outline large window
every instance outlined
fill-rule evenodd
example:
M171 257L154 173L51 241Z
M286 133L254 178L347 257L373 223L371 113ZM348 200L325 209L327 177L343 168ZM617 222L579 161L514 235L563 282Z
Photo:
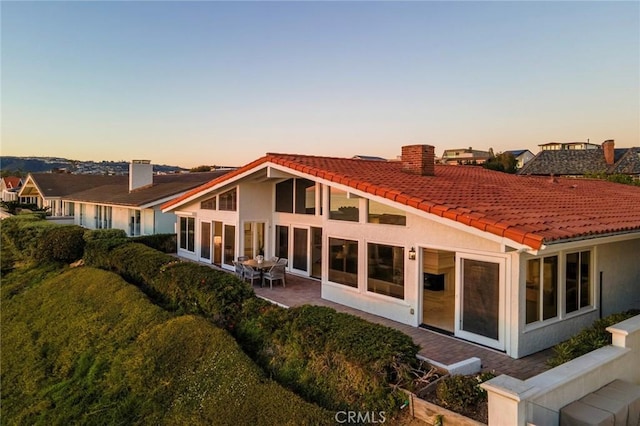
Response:
M110 229L112 225L112 206L106 206L96 205L95 208L96 215L95 218L95 229Z
M237 211L237 192L235 187L234 189L230 190L219 195L219 210L228 211Z
M298 178L294 179L292 178L276 184L276 203L275 210L278 212L302 214L307 214L311 215L315 214L315 207L316 203L315 196L315 182L307 179Z
M191 252L195 251L194 245L195 239L195 219L192 217L180 217L180 248Z
M293 195L294 179L289 179L276 184L276 206L275 210L278 212L293 213Z
M566 292L565 296L566 300L565 306L566 314L591 305L591 292L590 251L583 251L581 252L566 254Z
M368 291L401 299L404 299L404 248L395 246L371 243L367 243L368 257L368 276L367 287Z
M141 211L139 210L129 209L129 236L137 236L141 234Z
M368 223L374 223L406 226L406 213L399 209L371 200L368 201Z
M348 198L347 192L331 187L330 190L330 208L329 219L351 221L358 222L359 220L359 199Z
M315 215L315 182L305 179L295 179L295 213L300 214L304 214Z
M212 197L212 198L205 200L201 202L201 209L212 210L216 210L216 197Z
M543 258L531 259L527 262L526 285L526 324L557 317L558 283L558 256L552 256Z
M275 255L281 258L288 258L289 256L288 252L289 236L289 230L288 226L276 225Z
M358 287L358 242L356 241L334 238L329 238L329 280L333 282L342 284L356 288Z

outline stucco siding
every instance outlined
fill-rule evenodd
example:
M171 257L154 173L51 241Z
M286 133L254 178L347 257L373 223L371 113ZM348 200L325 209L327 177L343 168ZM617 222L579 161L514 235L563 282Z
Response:
M640 309L640 238L638 239L600 245L597 253L599 270L602 274L602 314L605 316L633 308Z

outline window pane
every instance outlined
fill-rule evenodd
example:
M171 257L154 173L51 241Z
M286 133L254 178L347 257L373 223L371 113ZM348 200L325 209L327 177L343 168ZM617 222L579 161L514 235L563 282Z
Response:
M572 253L566 255L566 313L572 312L578 309L578 273L579 253Z
M293 213L293 179L289 179L287 180L276 184L276 211L278 212Z
M211 210L215 210L216 208L216 198L214 197L207 200L202 201L201 204L201 209Z
M187 247L187 218L185 217L180 217L180 248L182 249L186 249Z
M379 203L375 201L369 200L368 213L368 223L374 223L406 226L406 215L404 211Z
M210 259L211 245L211 224L208 222L201 222L201 229L200 252L200 257L206 259Z
M347 198L347 192L334 188L330 188L330 212L329 219L359 222L359 199L351 199Z
M368 280L367 287L369 291L402 299L404 299L404 248L387 245L368 243Z
M187 218L187 250L192 252L195 251L195 246L194 248L195 240L195 219L193 218Z
M233 265L232 261L233 262L235 254L235 226L231 225L224 225L224 263L228 265Z
M463 295L462 329L469 332L497 340L499 328L499 264L497 263L479 261L467 259L463 259Z
M253 223L249 222L244 222L244 256L250 258L254 258L253 235Z
M295 186L296 191L295 198L295 213L300 214L307 214L311 215L315 214L315 182L305 179L295 179Z
M308 233L307 229L294 228L293 233L293 268L303 271L307 271L308 267L307 264L308 258L307 254L308 248Z
M224 193L219 196L219 204L220 202L219 210L228 211L236 211L236 188L231 190Z
M276 244L275 251L276 255L280 258L288 258L288 226L281 226L277 225L276 228Z
M357 288L358 284L358 278L357 274L358 268L358 245L357 241L348 240L333 238L329 238L329 280L333 282L338 283Z
M540 319L539 315L540 309L539 310L540 288L540 259L532 259L527 262L526 289L526 323L528 324L539 320Z
M549 319L557 316L557 300L558 296L557 292L558 284L558 257L555 256L544 258L543 281L543 320Z
M585 307L591 305L590 277L590 251L580 252L580 308Z

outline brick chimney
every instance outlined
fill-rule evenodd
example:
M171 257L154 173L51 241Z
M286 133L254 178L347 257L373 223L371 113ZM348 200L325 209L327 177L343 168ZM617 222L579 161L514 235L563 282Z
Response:
M435 148L429 145L410 145L402 147L402 154L401 158L403 171L413 174L425 176L434 176Z
M150 160L132 160L129 169L129 192L153 185L153 166L150 162Z
M607 140L602 143L602 147L606 164L609 166L613 165L615 161L614 148L614 140Z

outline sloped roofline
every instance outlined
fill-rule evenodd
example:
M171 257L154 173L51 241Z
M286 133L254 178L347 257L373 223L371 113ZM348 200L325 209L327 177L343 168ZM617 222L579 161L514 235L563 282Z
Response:
M230 182L241 177L250 171L266 163L272 163L314 177L337 183L374 195L382 197L406 206L469 226L494 235L508 239L538 250L544 246L544 237L530 232L523 231L511 225L502 223L485 217L476 217L472 214L462 214L443 204L436 203L416 197L411 197L399 191L355 179L345 177L326 170L297 163L282 157L287 154L278 154L268 153L268 154L236 170L204 184L161 206L163 212L172 211L198 197L204 192L221 184Z

